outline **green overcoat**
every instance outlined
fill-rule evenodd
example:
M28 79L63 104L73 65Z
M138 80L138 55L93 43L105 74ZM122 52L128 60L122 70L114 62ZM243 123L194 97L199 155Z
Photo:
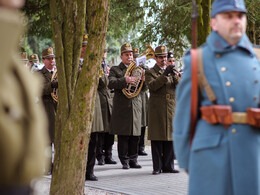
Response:
M100 99L99 93L97 92L96 96L95 105L94 112L94 116L92 124L92 128L91 132L103 132L104 130L102 116L101 108Z
M141 124L142 110L141 112L142 104L140 94L133 98L128 98L123 94L122 89L126 88L127 84L124 76L127 68L122 62L117 66L113 66L110 70L108 87L111 89L114 89L113 107L111 121L110 125L111 133L119 135L134 136L141 136ZM144 85L143 88L144 90Z
M51 87L51 83L52 73L48 71L44 66L41 70L39 70L40 75L42 75L43 81L44 81L42 89L42 99L45 109L48 119L48 127L50 140L53 144L54 141L55 131L55 118L56 114L57 104L53 99L51 95L53 88Z
M141 126L143 127L148 125L148 96L146 91L141 91L140 94L142 102L142 113Z
M168 76L164 76L163 73L164 72L156 63L155 66L149 70L145 71L145 81L148 86L150 94L148 106L148 119L149 117L148 126L148 140L168 141L172 141L172 133L173 131L172 122L174 114L175 104L175 89L178 81L171 72Z
M112 104L113 99L111 95L110 91L108 88L108 82L109 82L108 78L105 74L99 79L98 92L100 100L102 115L104 130L104 131L109 133L110 131L110 126L109 128L112 112Z

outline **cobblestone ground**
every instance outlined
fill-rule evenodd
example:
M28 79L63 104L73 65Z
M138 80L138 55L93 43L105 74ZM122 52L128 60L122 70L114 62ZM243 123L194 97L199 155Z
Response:
M182 171L178 174L166 173L162 173L158 175L152 175L152 165L151 148L146 146L146 152L148 152L148 156L140 156L138 159L140 165L142 165L142 169L135 169L123 170L121 165L117 156L116 144L115 143L113 153L113 157L118 163L115 165L106 165L102 166L96 165L95 168L94 174L98 177L98 181L88 181L84 184L86 185L85 192L88 195L117 195L121 194L138 195L169 195L167 194L176 195L186 195L188 186L188 178L187 174ZM35 183L36 195L49 195L50 182L51 178L46 176ZM176 160L175 165L177 169L179 168Z

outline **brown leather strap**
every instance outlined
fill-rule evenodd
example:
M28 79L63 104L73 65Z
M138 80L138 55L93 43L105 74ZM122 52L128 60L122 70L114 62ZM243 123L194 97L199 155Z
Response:
M217 103L216 96L208 82L208 81L204 73L203 61L202 56L202 48L199 48L198 51L198 67L199 71L198 75L199 79L199 83L201 90L204 89L210 101L214 104L216 104Z
M191 117L191 123L190 142L190 147L192 144L193 138L195 134L197 118L198 97L198 53L197 49L191 49Z
M260 48L253 48L259 61L260 61Z

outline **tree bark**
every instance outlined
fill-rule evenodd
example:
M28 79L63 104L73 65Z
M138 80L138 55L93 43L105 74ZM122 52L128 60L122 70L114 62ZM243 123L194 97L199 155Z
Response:
M210 22L211 2L211 0L197 0L199 16L198 17L198 46L199 46L206 42L206 39L208 35L209 35L211 31Z
M62 1L50 0L50 4L52 23L53 34L55 45L56 64L58 70L59 90L59 97L58 108L56 117L55 144L55 155L50 194L84 194L85 180L85 176L88 146L93 118L93 113L99 75L100 65L106 36L109 6L110 0L78 0ZM82 70L79 75L79 61L84 31L86 27L89 38L85 56L84 64Z

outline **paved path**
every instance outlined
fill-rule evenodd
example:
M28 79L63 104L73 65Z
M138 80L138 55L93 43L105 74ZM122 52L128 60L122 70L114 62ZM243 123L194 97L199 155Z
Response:
M85 183L86 189L86 194L111 194L146 195L169 195L167 194L176 195L187 195L188 179L187 174L182 171L178 174L166 173L162 173L158 175L152 175L152 165L151 148L146 146L146 152L148 152L148 156L139 156L138 159L139 164L142 165L142 169L135 169L123 170L120 162L117 156L116 143L113 150L113 157L118 163L115 165L105 165L103 166L95 165L95 169L94 174L98 177L98 181L88 181ZM40 181L41 185L41 194L48 194L48 191L50 183L50 177L46 177ZM177 161L175 161L175 165L178 170Z

